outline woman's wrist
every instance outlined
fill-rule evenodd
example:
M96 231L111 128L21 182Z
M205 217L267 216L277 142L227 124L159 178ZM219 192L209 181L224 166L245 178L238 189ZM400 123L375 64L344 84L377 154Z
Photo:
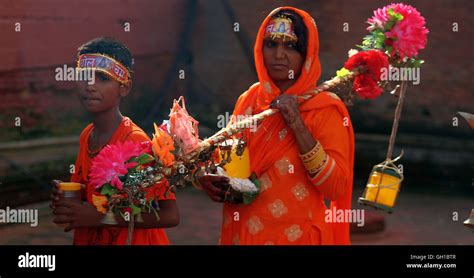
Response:
M294 132L301 132L307 129L304 123L301 118L300 116L290 127Z

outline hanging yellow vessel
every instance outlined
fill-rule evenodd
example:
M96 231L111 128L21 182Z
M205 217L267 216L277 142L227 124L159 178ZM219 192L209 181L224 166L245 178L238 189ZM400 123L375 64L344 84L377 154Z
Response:
M377 165L373 168L364 192L363 197L359 198L359 203L363 205L368 205L391 213L397 197L403 177L403 176L393 164L382 163L382 164Z
M245 179L251 177L250 161L249 152L247 147L243 146L243 151L241 155L238 154L238 150L239 144L243 143L236 139L228 139L220 145L219 160L225 159L230 150L230 162L226 163L223 167L229 176L234 178L238 178Z

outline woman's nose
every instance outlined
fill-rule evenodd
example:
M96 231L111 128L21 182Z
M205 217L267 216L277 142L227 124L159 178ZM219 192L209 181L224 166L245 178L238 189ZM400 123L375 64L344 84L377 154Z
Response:
M285 56L285 52L284 48L282 44L278 44L275 50L275 58L278 59L283 59Z

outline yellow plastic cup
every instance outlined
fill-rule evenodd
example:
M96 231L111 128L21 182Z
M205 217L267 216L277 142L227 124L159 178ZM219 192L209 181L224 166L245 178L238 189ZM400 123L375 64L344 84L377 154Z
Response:
M73 200L79 202L81 201L81 183L73 182L62 182L60 183L59 184L59 190L63 191L62 195L61 195L60 199L71 200ZM68 226L68 224L60 224L57 226L64 228Z
M63 198L73 199L77 199L80 200L81 198L81 191L80 193L81 187L81 183L73 182L61 182L59 185L59 190L63 191Z

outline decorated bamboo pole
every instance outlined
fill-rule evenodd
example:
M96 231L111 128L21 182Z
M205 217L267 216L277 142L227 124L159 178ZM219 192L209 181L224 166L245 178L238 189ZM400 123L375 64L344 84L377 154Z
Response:
M250 124L255 123L259 123L266 118L275 114L280 110L276 109L268 109L253 116L232 124L227 127L222 129L212 136L202 141L197 149L186 156L187 160L190 160L194 158L202 152L217 144L226 140L231 136L241 132ZM323 91L328 91L342 83L344 83L353 80L358 75L365 72L365 67L361 66L351 71L346 75L342 77L337 76L325 82L318 86L313 90L307 92L299 96L300 104L310 99Z

